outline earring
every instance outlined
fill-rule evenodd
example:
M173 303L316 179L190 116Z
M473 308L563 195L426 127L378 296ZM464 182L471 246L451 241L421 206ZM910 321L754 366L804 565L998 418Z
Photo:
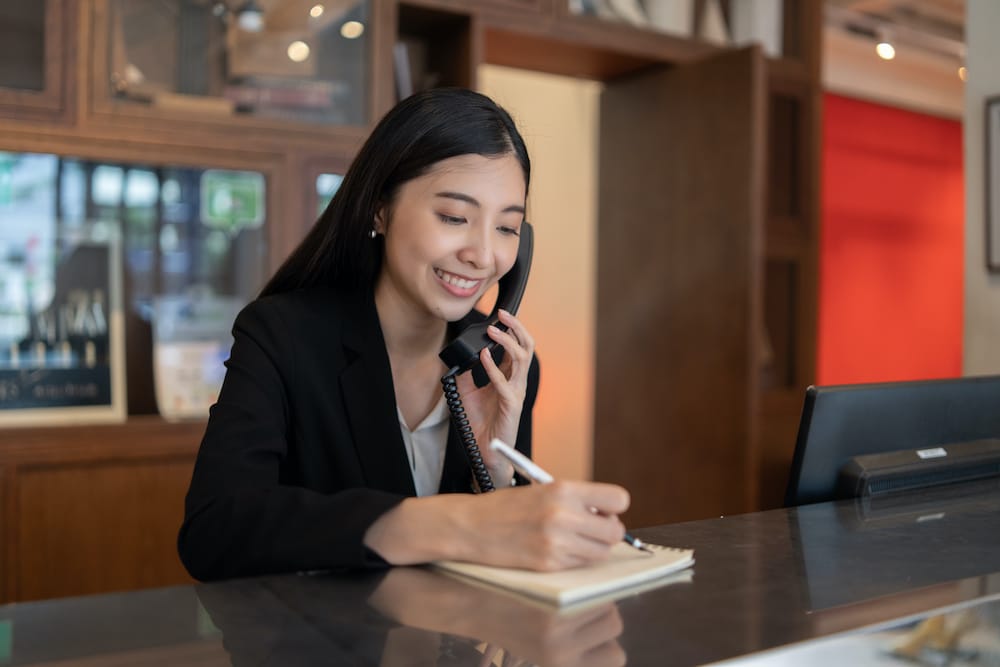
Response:
M369 232L369 238L373 240L377 237L378 233L377 232L373 227Z

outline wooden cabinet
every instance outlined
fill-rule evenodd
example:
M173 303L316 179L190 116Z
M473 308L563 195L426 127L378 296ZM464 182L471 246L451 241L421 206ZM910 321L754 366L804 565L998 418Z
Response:
M756 433L757 371L763 332L759 305L763 284L763 222L766 88L764 60L757 48L724 53L686 66L653 69L608 83L602 100L601 115L595 434L595 477L627 485L633 498L626 522L638 526L731 513L756 506L758 437Z
M814 380L818 219L818 53L809 35L819 35L819 2L786 5L785 52L795 56L769 61L753 48L609 80L602 105L594 478L620 483L631 489L633 505L626 519L630 525L649 525L779 507L783 499L805 387Z
M183 502L204 423L167 424L157 417L133 417L127 425L5 430L0 445L0 521L4 550L1 554L0 603L149 587L191 582L178 559L175 540L183 515Z
M322 17L311 22L306 13L294 21L287 12L277 12L275 29L252 32L239 28L237 15L222 3L151 2L147 0L78 0L81 36L91 48L85 54L87 65L85 122L99 128L113 128L117 136L162 134L170 144L269 147L285 152L297 146L310 151L320 144L349 154L373 118L386 108L383 61L380 50L372 46L381 34L380 24L386 22L387 4L360 0L351 11L370 26L355 39L342 38L334 25ZM285 53L294 43L304 50L297 54Z
M116 42L115 0L45 0L44 86L39 90L0 89L0 151L46 152L92 160L258 171L267 179L267 271L273 270L304 235L318 211L317 175L342 173L373 123L396 101L401 43L423 72L414 85L475 86L478 66L485 63L599 80L607 83L602 131L595 478L621 481L634 492L637 525L768 507L781 499L802 389L812 377L815 340L819 0L785 0L784 57L767 60L759 50L739 50L570 13L565 0L368 0L362 123L328 124L138 102L116 94L114 72ZM182 497L203 424L171 424L135 409L125 425L0 430L1 601L158 585L184 580L173 546Z

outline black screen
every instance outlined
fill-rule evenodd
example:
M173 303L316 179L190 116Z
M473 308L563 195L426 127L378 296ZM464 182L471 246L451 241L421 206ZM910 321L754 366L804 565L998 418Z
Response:
M942 380L816 387L807 389L786 498L786 507L835 499L838 471L853 456L1000 437L1000 376L983 376Z

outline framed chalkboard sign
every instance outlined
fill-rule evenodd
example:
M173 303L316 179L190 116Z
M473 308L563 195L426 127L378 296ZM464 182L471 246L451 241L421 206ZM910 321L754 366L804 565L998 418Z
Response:
M36 232L29 224L19 227L27 233L5 237L0 230L0 427L124 421L126 415L120 245L112 229L99 224L77 229L70 237Z

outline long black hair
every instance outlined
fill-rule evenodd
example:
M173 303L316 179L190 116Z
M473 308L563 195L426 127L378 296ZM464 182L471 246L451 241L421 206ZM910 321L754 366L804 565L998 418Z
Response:
M376 126L347 171L338 191L305 238L280 267L260 293L264 296L319 285L362 288L373 284L381 267L383 249L381 239L372 240L369 235L380 207L390 203L403 184L426 173L436 162L456 156L474 154L490 157L513 154L523 169L526 191L530 178L530 162L524 142L509 114L491 99L471 90L456 88L437 88L415 94L398 103Z

